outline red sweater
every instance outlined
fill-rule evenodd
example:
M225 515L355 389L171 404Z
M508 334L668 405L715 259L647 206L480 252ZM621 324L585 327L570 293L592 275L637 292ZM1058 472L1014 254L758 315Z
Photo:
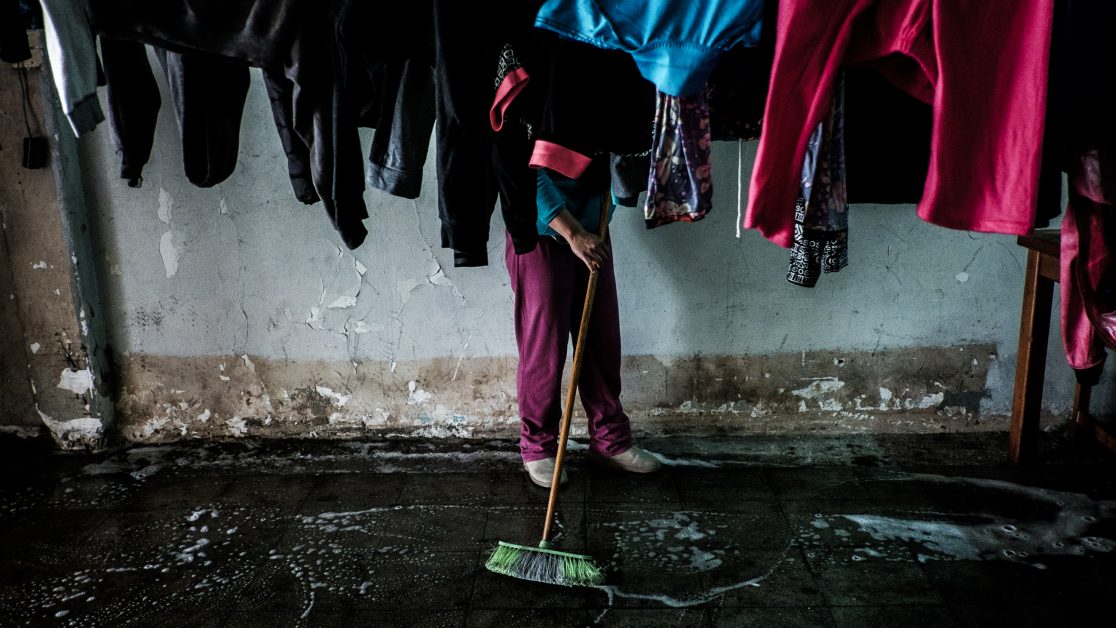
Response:
M753 173L744 224L785 248L792 246L793 212L808 135L826 115L837 70L841 64L872 63L900 88L934 106L930 165L917 215L934 224L957 229L1025 235L1033 228L1043 130L1053 1L1047 0L780 0L774 62L762 133Z

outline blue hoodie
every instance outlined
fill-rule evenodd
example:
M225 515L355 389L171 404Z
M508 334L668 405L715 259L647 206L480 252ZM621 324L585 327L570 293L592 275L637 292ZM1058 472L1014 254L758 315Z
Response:
M702 90L721 53L738 45L757 46L760 40L764 0L545 0L537 15L535 25L563 36L602 48L622 50L631 54L643 75L664 93L676 96L689 95Z

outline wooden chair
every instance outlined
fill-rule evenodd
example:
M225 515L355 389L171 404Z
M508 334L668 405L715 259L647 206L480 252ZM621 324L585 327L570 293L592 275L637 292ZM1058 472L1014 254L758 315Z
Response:
M1018 237L1018 244L1028 250L1027 267L1019 339L1011 423L1009 454L1014 463L1024 463L1033 457L1041 409L1054 285L1059 279L1060 233L1057 229L1036 231L1034 235ZM1076 384L1070 428L1071 436L1090 436L1112 451L1116 451L1116 437L1094 419L1088 412L1091 388Z

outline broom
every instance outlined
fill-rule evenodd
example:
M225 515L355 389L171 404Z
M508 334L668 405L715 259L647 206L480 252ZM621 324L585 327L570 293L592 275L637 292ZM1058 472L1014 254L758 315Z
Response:
M576 342L569 386L560 426L560 434L542 538L537 548L500 541L486 563L486 568L495 573L548 584L557 584L567 586L600 586L605 578L603 572L588 555L558 551L550 548L550 530L556 505L561 475L570 427L570 422L583 356L584 344L600 271L593 269L589 276L585 300ZM602 240L606 239L608 227L608 195L602 197L600 230L599 235Z

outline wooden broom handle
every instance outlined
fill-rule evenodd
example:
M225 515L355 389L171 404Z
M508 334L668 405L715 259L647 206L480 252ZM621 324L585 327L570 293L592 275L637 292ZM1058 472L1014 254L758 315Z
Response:
M585 340L599 277L599 268L590 272L576 343L567 395L560 426L560 434L542 538L543 542L548 541L557 499L562 469L567 445L573 406L583 358ZM609 198L607 193L602 196L599 235L602 241L606 239L608 231Z

